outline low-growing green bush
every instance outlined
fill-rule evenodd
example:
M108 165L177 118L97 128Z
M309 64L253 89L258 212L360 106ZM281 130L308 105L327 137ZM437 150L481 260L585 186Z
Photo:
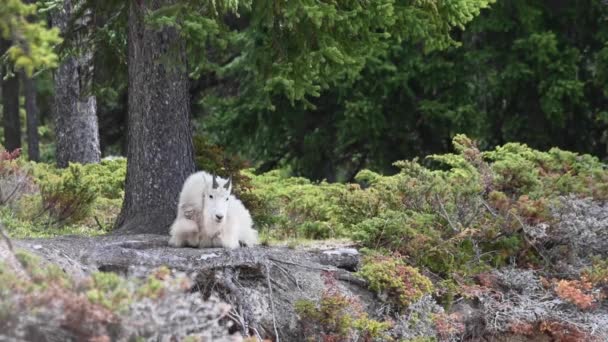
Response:
M126 172L126 158L103 160L97 164L70 164L69 168L59 169L50 164L23 161L19 158L11 162L11 168L18 168L23 175L30 175L27 179L30 183L17 199L12 200L10 208L6 206L0 207L0 217L6 226L10 235L16 237L46 237L65 234L95 235L108 232L120 210L124 193L124 180ZM0 162L4 167L8 164Z
M345 236L343 223L339 219L340 208L340 195L344 186L339 184L331 184L324 182L315 184L303 178L285 176L279 169L261 175L256 175L246 172L252 179L252 191L264 204L264 213L256 215L254 210L254 217L262 218L257 223L259 228L276 238L322 238Z
M359 274L369 282L369 288L377 293L385 301L393 305L395 310L400 311L405 309L411 304L417 301L429 293L433 290L433 286L430 280L419 272L416 268L406 265L402 259L394 257L376 256L370 256L365 259Z
M133 299L133 290L129 288L129 285L125 278L123 278L114 273L97 272L97 273L92 274L85 287L87 288L86 295L88 300L93 303L98 304L113 312L123 312L128 309L128 306Z
M27 166L31 171L38 184L43 185L54 182L60 177L65 177L66 173L73 173L72 169L80 173L81 181L85 184L100 197L111 199L118 199L124 197L124 185L126 173L126 167L127 163L126 158L119 157L112 159L103 159L100 163L84 164L85 165L72 163L70 167L63 169L57 168L55 165L43 163L29 163Z
M66 223L77 222L88 216L91 212L92 206L97 197L97 193L89 180L84 177L82 166L77 164L70 164L68 168L59 176L40 185L41 211L36 217L47 213L50 219L49 223L53 225Z
M532 198L560 195L573 194L603 200L608 199L608 172L598 158L588 155L582 155L554 148L546 152L537 151L525 145L517 143L509 143L490 151L483 153L484 158L490 161L495 177L496 187L518 195L528 195Z
M339 342L389 340L389 336L385 333L391 326L391 322L379 321L371 318L364 312L358 299L354 297L349 297L341 293L337 287L335 278L330 274L325 274L325 289L318 303L308 300L300 300L295 303L295 310L299 317L299 323L306 341L334 341Z
M352 232L352 237L366 247L400 253L417 266L426 267L439 274L450 277L452 273L473 274L487 268L516 263L521 265L540 264L542 256L535 244L543 238L546 228L555 223L550 208L559 202L558 197L567 194L605 200L608 172L596 158L553 149L548 152L540 152L521 144L507 144L492 151L481 152L471 140L460 134L453 139L456 153L430 156L437 169L425 167L416 161L401 161L394 164L402 169L395 176L382 176L364 170L355 179L370 186L366 190L350 184L346 186L344 200L338 202L348 207L342 209L346 217L342 221L345 231Z

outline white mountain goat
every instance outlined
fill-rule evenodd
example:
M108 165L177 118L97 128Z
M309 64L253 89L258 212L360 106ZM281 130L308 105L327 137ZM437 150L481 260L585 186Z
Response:
M249 212L244 206L241 201L231 194L232 186L231 179L220 178L201 170L191 175L186 179L181 192L178 206L177 217L170 229L171 237L169 241L170 246L181 247L187 246L196 247L222 247L232 249L240 246L239 241L249 246L257 245L258 241L258 232L252 228L252 220Z

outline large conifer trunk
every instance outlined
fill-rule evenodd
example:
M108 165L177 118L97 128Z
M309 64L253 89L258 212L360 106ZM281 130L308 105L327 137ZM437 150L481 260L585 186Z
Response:
M128 161L123 208L116 224L119 233L165 233L175 216L178 196L185 178L194 171L193 147L190 121L189 82L185 69L186 65L185 44L174 29L166 28L158 30L145 26L144 21L145 13L173 3L175 1L143 1L131 0L130 4L128 41L129 51L129 106L127 153Z
M0 80L2 88L3 123L4 133L4 138L2 142L6 150L11 151L21 147L21 138L19 110L19 79L17 75L7 76L9 72L8 66L0 66L2 69L0 73ZM0 55L4 54L11 44L11 42L0 38Z
M69 162L90 163L99 162L101 154L99 140L98 124L96 112L97 108L96 99L92 93L93 57L93 48L88 31L91 27L92 15L88 10L75 23L72 31L68 32L70 20L77 10L76 6L80 0L65 0L60 8L52 15L53 25L61 29L63 34L70 36L76 52L63 60L55 74L55 119L57 166L66 167Z

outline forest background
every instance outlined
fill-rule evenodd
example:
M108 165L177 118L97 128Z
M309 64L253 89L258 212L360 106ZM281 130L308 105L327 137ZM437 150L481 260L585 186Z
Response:
M304 246L308 240L348 239L366 254L358 274L387 310L375 320L353 320L345 310L352 303L330 289L319 300L294 306L303 327L340 340L353 340L353 336L370 336L382 340L385 334L406 340L431 336L445 340L488 334L547 335L567 342L607 337L606 302L608 295L608 219L605 215L608 181L608 3L598 0L572 1L551 0L265 1L140 0L126 1L53 0L37 1L4 0L0 5L2 126L0 133L5 150L0 155L0 218L9 236L16 239L70 234L165 233L174 216L177 197L185 177L199 168L234 177L236 193L249 208L265 245ZM474 299L485 317L482 324L436 311L439 303L449 313L455 303ZM414 322L399 320L423 309L426 302L433 309ZM105 293L86 299L96 305L111 294ZM499 291L507 297L499 304L492 295ZM420 322L432 325L432 330L418 330ZM338 309L320 313L326 304Z

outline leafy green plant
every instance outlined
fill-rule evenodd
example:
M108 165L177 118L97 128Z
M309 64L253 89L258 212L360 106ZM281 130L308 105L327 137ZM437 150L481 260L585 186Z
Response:
M288 177L279 170L275 170L261 175L255 175L248 173L252 178L252 192L265 204L263 212L258 216L260 227L274 237L284 238L291 237L322 238L343 236L344 232L342 224L339 219L338 214L340 210L339 195L343 187L342 185L323 182L316 184L304 178Z
M338 289L335 280L331 274L324 274L326 287L321 298L318 303L308 300L300 300L295 303L295 309L300 318L299 322L308 341L337 341L372 341L380 339L386 340L390 337L385 333L391 326L390 322L381 322L370 318L362 309L360 304L356 298L343 295Z
M401 259L393 257L377 256L371 256L366 259L359 273L362 277L368 281L370 289L376 292L386 301L394 305L398 311L402 310L432 291L433 286L430 280L426 277L419 273L417 269L407 265Z
M23 174L29 174L29 182L18 200L14 202L10 209L0 207L0 215L10 234L16 237L45 237L66 234L91 235L100 234L110 231L113 226L114 221L120 210L124 193L124 179L126 172L126 158L116 158L111 160L104 160L96 164L71 164L69 168L59 169L52 164L17 161L13 162L14 166L19 168ZM48 229L50 225L54 229Z
M114 273L108 272L97 272L92 275L91 278L86 295L89 301L102 306L113 312L123 312L128 309L128 306L132 299L132 294L125 279Z
M99 197L109 199L118 199L122 200L124 196L124 186L127 162L126 158L116 158L111 160L103 160L99 163L94 163L82 165L82 173L83 171L85 181L88 182L94 191L97 192Z
M65 173L58 177L46 183L40 185L40 190L42 209L40 215L45 213L49 215L51 224L60 224L72 222L77 222L87 217L90 213L97 194L91 183L84 175L82 165L70 164Z

